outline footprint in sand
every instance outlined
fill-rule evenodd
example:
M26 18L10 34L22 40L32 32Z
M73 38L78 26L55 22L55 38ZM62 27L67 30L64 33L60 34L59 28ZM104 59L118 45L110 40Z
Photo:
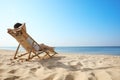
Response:
M32 68L29 70L29 74L32 74L32 76L36 76L35 73L37 70L37 68Z
M30 71L35 72L37 71L37 68L31 68Z
M53 75L50 75L46 78L42 80L53 80L55 76L55 74L51 74Z
M20 76L14 76L6 78L3 80L15 80L20 78Z
M92 72L88 74L88 80L97 80L97 78L96 78L94 73Z
M12 71L11 69L8 73L14 74L17 70L13 69Z
M4 69L0 69L0 77L4 76L1 74L5 72L5 70ZM1 80L1 79L0 78L0 80Z
M4 72L5 70L4 69L0 69L0 74Z
M76 70L81 70L79 69L83 66L81 62L72 61L68 63L69 65L70 66Z
M66 74L65 80L74 80L74 76L69 74L67 76Z
M3 64L4 63L0 63L0 68Z

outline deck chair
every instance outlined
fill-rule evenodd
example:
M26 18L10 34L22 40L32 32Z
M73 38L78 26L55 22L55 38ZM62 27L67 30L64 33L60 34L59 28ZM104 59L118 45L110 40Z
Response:
M19 44L14 55L14 59L18 59L19 58L27 55L26 61L27 60L29 60L37 56L37 57L41 59L41 58L44 59L45 57L49 57L50 58L56 54L57 54L54 50L54 48L53 47L49 47L49 46L43 44L39 44L27 33L25 23L22 24L22 25L17 28L12 29L8 29L8 33L17 40ZM18 55L18 51L20 47L21 44L22 46L26 51L26 53L22 53L21 55ZM44 54L45 55L42 54L43 52Z

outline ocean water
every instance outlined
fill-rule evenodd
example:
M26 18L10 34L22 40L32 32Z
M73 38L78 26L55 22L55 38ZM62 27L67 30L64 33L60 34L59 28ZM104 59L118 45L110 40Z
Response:
M85 54L102 54L115 55L119 55L120 57L120 46L113 46L115 47L111 46L107 47L103 46L101 47L58 47L57 46L56 51L60 52L71 53Z
M120 46L108 46L110 47L106 46L108 47L104 46L98 47L99 46L95 47L55 47L55 51L59 53L71 53L84 54L101 54L112 55L116 55L120 56ZM16 50L17 47L0 47L0 49L11 50ZM25 50L22 48L20 48L20 50Z

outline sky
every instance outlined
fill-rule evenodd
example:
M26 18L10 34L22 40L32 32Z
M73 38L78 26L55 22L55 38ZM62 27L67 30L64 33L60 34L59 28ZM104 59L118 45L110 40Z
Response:
M35 40L39 43L43 43L50 46L120 46L120 1L118 0L0 0L0 46L16 46L19 44L18 43L12 36L7 33L7 29L9 28L13 28L14 24L18 22L21 23L26 23L27 31L28 34Z

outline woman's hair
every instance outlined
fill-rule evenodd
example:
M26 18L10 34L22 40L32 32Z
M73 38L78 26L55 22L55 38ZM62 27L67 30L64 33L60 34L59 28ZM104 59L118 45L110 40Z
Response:
M18 28L23 24L19 23L16 23L14 26L14 28Z

